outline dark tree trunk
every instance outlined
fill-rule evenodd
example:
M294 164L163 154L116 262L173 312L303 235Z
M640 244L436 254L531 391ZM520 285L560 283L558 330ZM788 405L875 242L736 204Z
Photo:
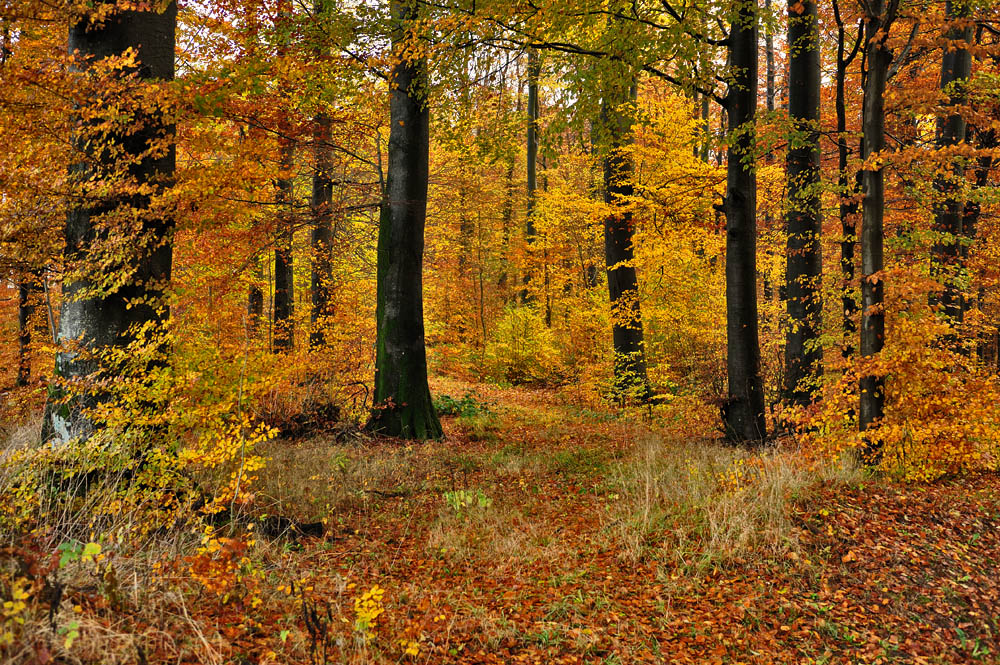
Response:
M760 443L766 436L766 428L758 324L756 268L756 216L755 129L758 83L758 21L756 0L743 0L738 5L728 40L731 77L726 103L730 137L727 158L727 190L724 202L727 232L726 268L728 401L722 410L727 438L734 443Z
M765 28L765 82L766 88L765 92L766 108L769 113L775 111L775 88L776 80L775 53L773 39L769 25L771 18L771 14L772 0L765 0L764 5L767 18L768 24Z
M958 195L964 175L964 167L953 161L948 174L935 178L934 187L940 199L935 206L935 230L940 234L932 249L932 271L943 278L944 288L939 301L943 313L954 323L960 323L963 317L962 295L958 280L962 265L963 224L965 205ZM940 82L941 91L947 95L952 110L947 117L940 119L938 125L937 147L945 150L958 144L966 137L967 124L959 108L967 99L966 86L971 73L971 44L973 33L973 23L967 20L971 15L971 8L967 2L946 0L946 20L957 22L950 26L945 35L948 45L943 52Z
M277 226L275 236L274 265L273 344L275 351L287 351L294 347L295 330L294 321L294 271L293 258L294 218L292 209L294 197L294 181L292 172L294 167L294 144L289 140L283 139L280 148L281 155L280 174L276 182Z
M162 297L171 275L173 219L167 214L150 210L149 186L155 191L170 185L175 167L174 130L158 111L124 107L117 111L134 115L127 132L108 132L85 122L73 140L80 157L70 167L70 181L85 191L89 183L112 177L128 181L116 184L114 197L88 190L72 201L65 228L65 259L71 275L64 286L58 338L62 347L56 358L56 375L64 380L83 380L102 370L112 374L124 369L103 367L96 355L109 348L128 345L137 326L162 323L168 314ZM69 29L68 51L77 54L85 81L90 78L87 69L105 59L118 58L133 49L138 64L134 70L124 70L123 75L136 74L138 81L171 80L174 75L174 49L177 8L172 2L163 12L116 10L96 27L85 14ZM43 437L64 442L78 437L89 438L100 426L86 412L107 397L96 388L89 388L47 405ZM110 233L129 233L132 255L121 260L115 268L127 277L123 284L111 288L99 287L99 277L106 277L107 265L97 267ZM167 138L164 149L149 152L150 144ZM98 14L113 2L98 2L92 12ZM100 99L96 92L81 98ZM89 109L81 109L80 117L86 117ZM110 232L104 222L116 225ZM112 174L120 169L125 177Z
M313 226L311 234L312 265L311 276L311 293L312 299L310 344L314 347L322 346L325 342L325 317L330 315L330 299L332 284L332 263L331 256L333 237L332 210L333 188L329 145L330 133L330 118L324 114L319 114L315 120L316 128L314 138L314 171L312 180L311 209L313 217Z
M612 313L614 364L614 390L617 398L623 400L628 397L647 401L651 396L646 365L641 311L638 296L637 274L634 264L634 226L631 212L627 210L628 200L633 196L633 166L627 149L631 140L632 110L625 107L635 99L636 90L634 79L629 86L627 77L607 85L602 106L602 117L607 139L607 144L603 162L604 182L604 199L610 209L604 225L604 241L609 294Z
M881 351L885 343L884 284L879 273L883 270L884 218L884 168L873 168L863 172L863 187L861 251L862 273L861 281L862 305L860 350L863 357L877 356ZM884 98L888 69L893 57L886 44L887 34L895 18L899 0L870 0L865 28L865 61L867 65L864 87L864 101L862 117L863 159L885 149L885 127ZM883 418L885 399L884 389L885 377L877 375L867 375L860 379L859 430L866 431ZM876 463L880 456L880 446L877 441L871 440L865 454L868 463Z
M428 388L422 300L422 267L429 167L429 111L426 101L426 60L422 59L401 59L394 65L390 79L390 133L388 149L388 172L380 219L377 258L377 331L374 409L367 428L392 436L418 439L439 438L442 431ZM391 0L390 8L394 23L393 44L397 59L404 52L407 26L419 17L415 0Z
M819 342L822 313L821 278L822 271L820 153L819 138L821 73L818 14L815 0L794 0L789 4L788 19L789 73L789 112L793 132L787 157L787 181L788 195L787 230L786 303L789 320L785 348L785 396L791 403L804 404L811 402L822 377L823 368L822 347Z
M249 288L247 306L247 329L248 335L252 338L257 336L264 311L264 294L263 290L258 283L252 283ZM255 279L260 280L262 271L259 258L254 258L254 262L257 266L254 271L255 273Z
M528 53L527 78L527 101L528 121L526 135L526 152L527 202L525 221L525 237L529 252L529 258L533 256L531 249L537 240L537 232L533 216L537 195L538 130L538 124L540 112L538 91L541 63L537 49L529 48ZM530 283L534 260L529 260L529 266L524 276L525 287ZM529 302L532 298L527 288L522 291L522 302Z
M857 241L857 221L859 210L857 199L849 186L851 179L847 169L850 152L847 135L846 108L846 82L847 70L859 52L863 35L863 23L859 21L857 38L851 51L847 53L846 30L840 12L839 3L835 0L832 4L838 31L837 50L837 65L835 77L835 97L838 155L838 189L840 193L839 214L842 232L840 265L842 278L842 294L841 299L843 315L843 338L842 355L846 358L853 355L857 327L854 320L859 306L854 295L855 265L855 252ZM854 178L856 185L860 185L861 172Z
M32 299L33 293L37 291L37 287L33 283L30 276L26 275L17 283L18 295L18 371L16 381L16 386L24 386L29 383L31 374L31 320L35 305Z

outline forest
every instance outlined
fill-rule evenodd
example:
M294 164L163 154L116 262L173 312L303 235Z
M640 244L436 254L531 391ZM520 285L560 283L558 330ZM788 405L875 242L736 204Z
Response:
M0 0L0 664L267 664L1000 663L1000 6L986 0L57 0Z

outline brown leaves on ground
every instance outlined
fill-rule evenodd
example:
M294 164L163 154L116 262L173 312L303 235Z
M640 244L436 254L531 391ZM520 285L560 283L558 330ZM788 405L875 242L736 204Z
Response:
M82 617L78 653L88 644L86 632L130 625L139 637L114 662L187 662L267 662L442 663L920 663L999 662L1000 643L1000 481L992 474L927 485L899 485L880 480L839 482L800 488L789 497L782 541L763 550L705 553L697 519L685 522L686 538L673 537L689 507L668 506L644 533L641 552L626 554L615 527L630 514L620 480L636 439L650 434L636 419L600 414L547 392L503 391L476 386L477 394L493 409L488 421L446 418L447 440L414 446L328 447L333 464L320 472L315 449L297 443L309 456L314 500L326 483L338 509L326 517L326 536L297 543L260 540L245 551L226 540L207 545L193 560L226 552L234 577L219 594L198 581L181 560L161 568L159 618L121 591L113 613L106 602L81 602L99 591L68 588L63 604ZM296 463L295 448L282 455L283 467ZM446 493L467 490L465 504ZM731 478L720 483L717 495L731 490ZM371 455L385 455L383 466L371 463Z

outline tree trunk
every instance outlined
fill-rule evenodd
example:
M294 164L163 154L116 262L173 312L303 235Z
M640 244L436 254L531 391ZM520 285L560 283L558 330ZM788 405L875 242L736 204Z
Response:
M861 284L862 308L860 350L863 357L871 357L879 354L884 346L885 323L884 310L884 284L879 273L883 270L884 216L884 169L880 166L863 171L863 187L861 252L862 274ZM886 45L886 38L895 16L897 0L878 0L871 0L867 5L868 13L865 25L865 59L867 69L864 86L864 101L862 117L863 147L863 158L867 160L885 148L885 130L884 97L888 70L892 56ZM884 417L884 376L868 375L860 379L859 430L865 432ZM880 444L876 441L870 441L864 454L868 463L875 464L880 457Z
M128 134L108 132L85 120L73 142L82 155L70 168L70 181L83 192L72 200L65 227L65 260L69 276L63 290L58 339L62 347L56 357L55 374L64 381L82 381L103 370L109 375L121 374L123 368L103 367L99 355L108 348L127 346L139 326L162 323L168 317L163 295L171 275L173 219L168 215L150 210L151 194L171 184L175 166L174 129L158 111L124 107L116 112L134 114ZM177 7L173 2L162 11L116 10L96 26L85 13L69 29L68 51L79 55L84 80L90 80L89 68L105 59L117 59L132 50L136 55L137 67L122 71L122 76L136 75L139 82L174 78L174 50ZM88 381L88 387L47 405L42 437L63 442L76 438L89 438L100 426L87 411L108 397ZM120 286L102 287L100 277L107 277L108 267L99 261L108 255L107 241L111 234L129 233L133 255L118 260L115 268L128 278ZM86 190L89 183L118 178L114 196ZM98 2L90 14L101 14L112 2ZM163 150L149 151L151 143L164 144ZM92 110L83 108L79 116L86 118ZM99 106L92 111L99 117L104 112ZM106 222L117 227L109 231Z
M788 190L786 287L788 322L785 351L785 396L790 402L803 405L811 402L822 377L823 365L820 341L822 310L821 281L822 276L820 151L819 140L821 74L818 14L815 0L791 0L788 11L789 77L789 113L793 131L787 156L787 186Z
M839 3L835 0L832 5L838 30L837 51L837 65L835 77L835 102L837 129L838 165L839 216L842 232L840 265L842 278L842 294L841 299L843 315L842 326L843 335L842 356L846 358L854 354L854 342L857 330L854 320L859 304L854 296L855 262L855 252L857 241L857 219L859 211L858 202L849 188L850 178L848 171L848 163L850 152L847 135L846 112L846 79L848 67L858 54L863 34L863 23L859 23L857 37L851 52L847 54L846 33L845 26L840 14ZM860 186L861 173L857 172L855 183Z
M26 274L17 282L18 296L18 371L16 381L16 386L24 386L29 383L31 374L31 318L34 311L34 303L32 299L33 292L37 291L37 288L31 280L32 276Z
M390 76L390 133L388 149L388 172L380 219L377 258L377 331L374 409L367 428L387 435L416 439L439 438L442 431L428 388L422 300L422 268L429 168L429 114L425 94L427 76L425 58L405 59L407 26L419 17L416 0L390 0L390 8L394 23L392 40L397 59Z
M294 323L294 271L293 258L294 222L292 209L294 194L294 181L292 173L294 166L294 145L289 139L282 139L280 148L281 156L280 173L276 183L277 225L275 236L274 266L273 345L275 351L287 351L294 347L295 328Z
M727 154L727 190L724 202L727 232L726 267L728 399L722 410L727 438L734 443L761 443L766 436L766 428L758 324L756 269L756 216L755 127L758 85L758 21L756 0L744 0L739 3L728 41L732 77L726 99L730 138Z
M634 79L628 84L623 76L606 87L602 108L602 119L608 140L603 162L604 182L604 199L610 209L604 223L604 240L609 294L612 313L614 364L614 392L619 401L628 398L647 400L651 397L646 365L641 312L638 296L637 274L634 264L634 227L632 214L628 209L633 192L633 166L627 149L630 142L633 110L625 107L635 99L636 89Z
M324 114L320 114L315 118L314 153L315 164L312 182L311 209L313 217L313 226L311 234L312 265L311 276L311 291L312 301L310 343L312 347L322 346L325 342L325 319L330 313L330 297L332 285L332 265L331 254L333 238L332 211L333 186L332 182L330 153L328 144L330 137L330 118Z
M772 0L764 0L765 13L769 24L765 26L765 62L766 108L769 114L775 110L775 86L776 80L775 53L773 39L769 25L771 18L771 14Z
M532 248L538 238L533 216L537 195L538 128L539 110L538 86L540 75L540 56L537 49L529 48L528 53L527 78L527 92L528 122L526 134L526 152L527 202L525 221L525 237L529 253L529 266L524 276L525 287L530 283L533 260ZM531 302L532 296L526 287L522 292L522 302Z
M958 195L964 175L964 168L953 160L948 174L937 177L934 183L935 190L941 198L935 205L935 230L940 234L932 249L932 272L943 278L944 288L939 301L942 311L952 323L960 323L963 317L962 295L959 283L959 274L962 268L962 255L964 204ZM971 72L971 44L973 33L973 23L967 20L971 15L971 8L965 1L946 0L946 20L954 22L946 32L947 45L943 53L940 86L952 110L948 116L938 121L937 148L945 150L958 144L965 139L967 126L959 106L967 100L966 88Z

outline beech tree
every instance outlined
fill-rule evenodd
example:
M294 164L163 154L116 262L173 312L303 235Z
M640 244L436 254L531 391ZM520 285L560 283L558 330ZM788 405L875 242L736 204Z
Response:
M935 229L939 235L932 249L932 260L934 271L943 277L944 287L940 300L941 310L952 322L961 322L963 315L962 295L958 275L962 268L962 245L968 229L963 228L965 219L965 205L960 195L965 175L963 166L953 159L945 173L935 179L934 186L940 198L935 204ZM945 4L945 18L948 23L943 50L940 83L941 92L946 97L949 113L939 120L936 144L940 150L947 151L966 139L967 123L960 107L967 98L967 85L971 73L972 55L971 50L974 24L971 20L971 6L962 0L947 0Z
M628 201L634 194L632 161L628 151L637 89L635 79L620 71L616 71L605 87L601 107L601 118L607 142L603 158L604 198L610 209L604 220L604 245L609 295L612 313L612 327L615 392L620 400L628 396L642 400L650 399L651 391L648 380L643 337L643 325L639 300L637 272L634 263L634 222L632 214L628 209Z
M376 312L377 328L374 406L367 428L391 436L419 439L438 438L443 433L428 388L422 298L422 268L429 168L429 111L427 103L427 68L425 55L412 53L412 36L408 33L419 14L416 0L391 0L392 39L395 61L390 76L390 133L388 145L388 167L379 225L377 256L377 295Z
M866 163L862 178L863 191L861 248L862 272L861 279L862 309L860 349L862 356L871 357L880 353L885 342L884 283L879 273L884 269L884 229L885 195L884 169L882 163L869 161L885 148L885 90L892 54L887 43L889 32L898 15L899 0L872 0L862 4L865 20L864 56L867 67L864 82L864 100L862 118L863 148L862 156ZM859 429L865 432L883 417L885 400L883 375L869 374L860 378ZM879 444L871 440L866 454L873 463L879 456Z
M819 131L821 74L818 13L815 0L790 0L788 7L788 36L789 68L788 91L789 113L792 125L787 156L788 209L786 214L787 232L786 305L789 318L785 346L785 396L791 402L805 404L811 400L822 375L822 347L818 341L821 333L822 301L820 283L822 271Z
M73 138L77 157L70 167L70 182L74 188L65 228L65 259L67 274L59 320L58 340L61 346L56 359L56 373L67 384L113 368L102 367L101 354L113 347L125 347L143 325L162 323L168 314L162 295L171 277L173 219L166 212L151 208L152 195L170 184L175 166L174 130L160 110L141 108L141 101L110 98L101 87L100 65L124 59L130 52L135 54L134 64L115 69L118 84L129 85L170 80L174 77L174 50L177 8L173 1L160 10L110 9L111 2L97 2L79 12L70 27L68 45L81 76L80 132ZM42 437L63 441L91 436L98 426L86 411L104 399L98 382L65 396L48 404ZM125 121L101 125L112 104L118 104L116 113L127 113ZM129 239L124 254L115 252L123 235ZM116 183L113 193L101 185L104 178ZM114 265L117 278L108 279L107 261Z
M758 84L758 17L756 0L741 0L735 4L727 44L730 69L728 88L724 103L728 121L729 141L727 153L727 187L723 205L726 218L726 279L728 399L723 411L727 438L740 443L762 442L766 435L759 335L756 258L757 204L755 137Z

